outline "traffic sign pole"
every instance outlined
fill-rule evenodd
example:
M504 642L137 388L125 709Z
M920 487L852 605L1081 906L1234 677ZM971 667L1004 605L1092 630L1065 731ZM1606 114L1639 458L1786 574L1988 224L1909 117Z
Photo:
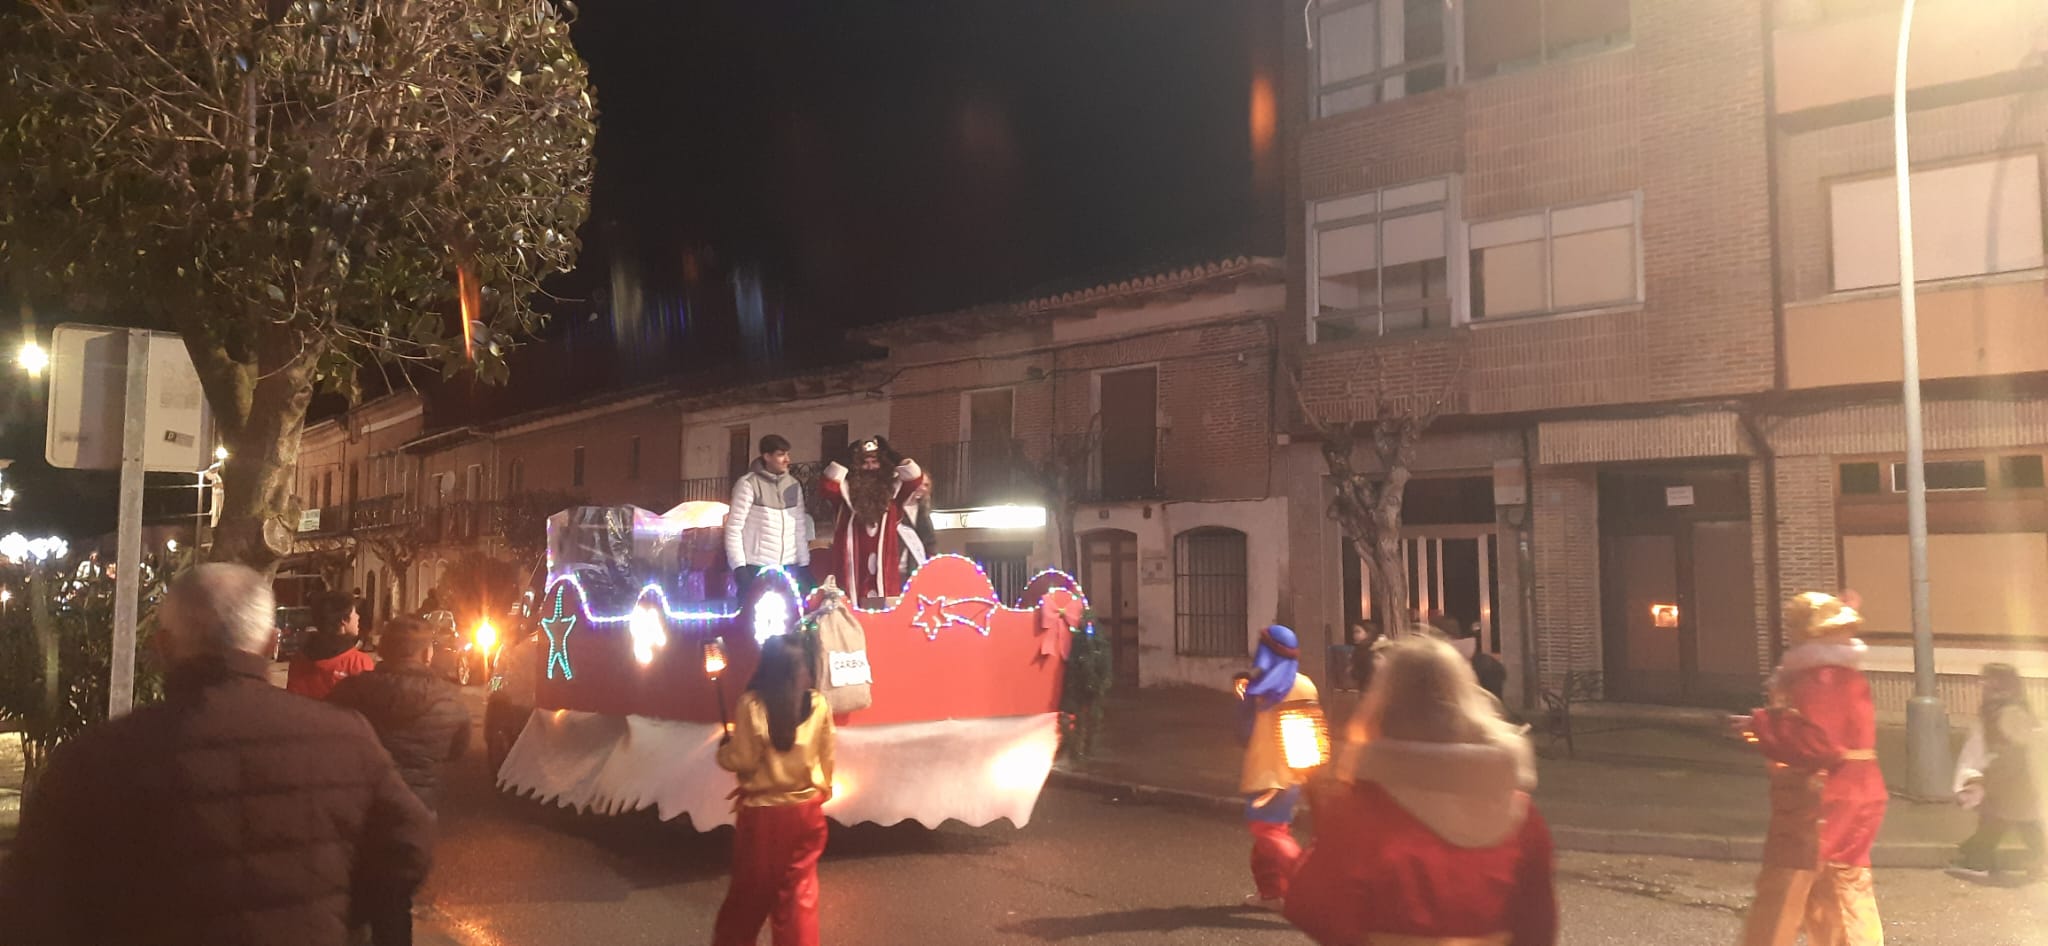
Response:
M141 330L127 331L125 414L122 425L116 588L108 716L115 719L128 713L133 705L140 579L142 506L144 483L148 399L149 333Z

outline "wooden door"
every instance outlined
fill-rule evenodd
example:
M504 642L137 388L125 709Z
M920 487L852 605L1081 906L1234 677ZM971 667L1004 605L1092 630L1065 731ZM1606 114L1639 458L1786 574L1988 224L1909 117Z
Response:
M1112 684L1118 687L1135 687L1139 685L1139 629L1137 603L1138 584L1136 538L1134 534L1118 530L1102 530L1081 536L1082 583L1093 610L1098 633L1108 634L1112 656Z
M1604 567L1607 589L1605 648L1606 687L1610 698L1628 702L1671 703L1682 700L1684 678L1682 664L1680 629L1673 622L1681 607L1676 543L1671 535L1627 535L1608 538Z
M746 475L751 468L755 456L753 449L750 427L742 425L728 428L728 479L734 481Z
M1100 482L1102 499L1135 499L1156 496L1157 445L1157 370L1149 367L1100 374L1100 407L1102 422L1100 457Z
M1748 520L1697 522L1690 524L1690 557L1688 581L1691 616L1687 623L1694 668L1687 682L1689 702L1713 706L1748 707L1758 696L1757 622L1754 580L1755 559Z
M820 444L818 456L820 462L850 462L843 456L851 442L848 422L840 421L820 425Z
M958 485L962 491L954 495L964 497L968 504L976 505L994 503L1013 460L1010 447L1013 439L1014 395L1012 389L1006 389L973 392L969 395L968 440L965 456L964 482Z

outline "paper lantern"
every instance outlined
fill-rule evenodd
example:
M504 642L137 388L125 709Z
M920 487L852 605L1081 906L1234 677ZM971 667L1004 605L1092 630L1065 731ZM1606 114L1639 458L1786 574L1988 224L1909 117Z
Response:
M1330 745L1327 724L1319 703L1313 700L1298 700L1283 703L1277 708L1276 723L1283 756L1289 769L1304 770L1317 768L1327 763L1330 757Z

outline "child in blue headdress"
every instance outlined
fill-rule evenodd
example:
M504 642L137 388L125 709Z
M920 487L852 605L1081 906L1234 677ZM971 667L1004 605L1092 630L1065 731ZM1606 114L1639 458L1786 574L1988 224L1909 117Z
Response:
M1317 687L1299 671L1299 645L1296 633L1277 623L1262 630L1251 674L1239 674L1240 721L1247 746L1239 790L1246 796L1246 816L1253 839L1250 864L1258 891L1244 899L1247 905L1278 911L1283 906L1289 880L1302 853L1290 830L1303 776L1287 766L1278 728L1278 706L1287 702L1318 699Z

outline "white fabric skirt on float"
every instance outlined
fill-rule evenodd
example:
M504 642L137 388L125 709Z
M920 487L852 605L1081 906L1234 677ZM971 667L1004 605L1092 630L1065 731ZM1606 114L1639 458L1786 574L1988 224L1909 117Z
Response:
M1035 715L844 727L836 730L835 796L824 812L846 826L870 821L887 826L911 819L930 829L950 819L977 827L1005 817L1018 827L1027 825L1059 744L1056 712ZM549 803L615 815L654 806L664 821L687 815L699 831L733 823L733 775L716 766L718 725L563 710L535 710L497 775L499 787Z

